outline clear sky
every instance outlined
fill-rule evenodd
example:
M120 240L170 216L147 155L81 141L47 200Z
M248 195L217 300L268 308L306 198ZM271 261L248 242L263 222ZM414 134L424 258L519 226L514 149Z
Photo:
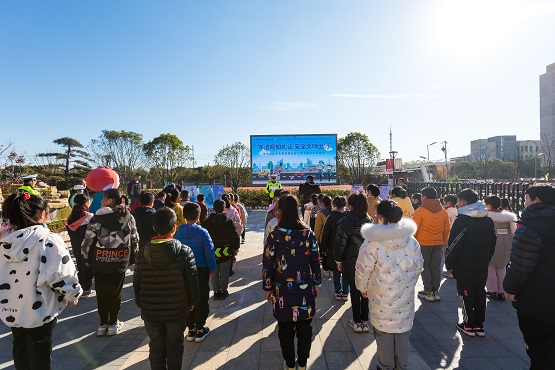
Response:
M248 145L250 134L291 134L336 133L341 137L354 130L367 134L385 158L389 150L389 127L393 132L393 147L405 161L426 155L426 144L447 140L450 157L470 154L470 140L498 135L517 135L518 139L539 139L539 76L555 59L555 0L293 0L271 1L222 0L218 1L86 0L80 1L8 0L0 2L0 142L13 141L18 151L31 155L55 149L54 139L68 135L86 144L104 129L140 131L146 141L166 132L177 134L186 145L194 145L197 164L212 163L215 152L225 145L238 140ZM441 144L430 147L430 159L442 159Z

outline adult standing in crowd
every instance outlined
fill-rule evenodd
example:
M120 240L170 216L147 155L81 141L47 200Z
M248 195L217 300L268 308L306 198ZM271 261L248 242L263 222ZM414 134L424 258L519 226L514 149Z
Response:
M266 192L268 196L269 202L268 204L272 204L272 203L274 196L274 192L279 189L283 189L281 184L277 179L276 175L272 174L270 177L270 181L266 184L265 191Z
M555 347L555 230L555 188L550 185L536 185L527 189L525 193L525 207L519 222L521 226L516 230L513 240L509 263L504 281L504 288L506 292L506 298L511 301L516 309L520 328L527 346L527 353L531 359L531 370L546 369L553 369L553 351Z
M135 205L139 200L139 198L141 190L141 182L140 184L141 177L139 174L135 174L133 180L128 183L127 188L127 193L130 199L131 204L130 204L133 209Z
M24 182L23 185L18 188L19 191L25 191L31 195L40 196L39 192L35 189L35 188L37 181L36 179L38 175L36 174L31 174L33 175L29 175L22 177L22 178Z
M314 179L312 175L307 175L305 183L300 184L298 192L299 192L300 201L301 205L301 210L303 217L305 212L304 205L310 203L312 194L320 194L321 192L320 186L314 183Z

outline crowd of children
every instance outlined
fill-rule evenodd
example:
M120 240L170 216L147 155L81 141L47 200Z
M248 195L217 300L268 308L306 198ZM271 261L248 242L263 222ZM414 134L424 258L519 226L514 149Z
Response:
M275 188L266 219L262 265L262 286L273 306L285 369L305 369L310 355L312 324L323 271L333 273L334 295L338 301L351 301L350 328L356 333L373 332L377 345L378 369L408 368L409 340L415 314L414 295L429 302L439 302L442 275L455 278L463 316L455 328L469 337L484 337L486 301L514 301L533 363L542 364L547 359L545 351L553 339L544 333L545 327L551 325L551 315L520 301L531 288L524 282L534 278L534 268L542 269L544 276L550 275L541 258L551 259L550 249L540 248L552 234L531 227L517 229L517 217L498 195L489 195L482 202L471 188L440 198L435 188L427 187L409 197L402 184L391 189L389 199L381 200L379 187L370 183L365 194L356 191L347 198L339 196L333 198L321 193L306 197L304 204L288 191ZM31 301L32 310L4 310L0 318L13 329L15 366L25 368L49 360L56 317L67 304L75 305L80 297L90 295L94 277L100 323L96 336L116 335L123 329L123 322L118 320L123 283L129 265L134 264L133 283L136 303L140 309L150 341L150 364L153 369L180 369L184 350L183 335L186 341L200 343L211 333L207 325L210 290L214 291L213 300L226 300L235 257L245 236L248 213L236 194L224 194L213 203L213 213L209 212L202 196L192 203L188 191L170 187L155 196L147 192L139 192L132 212L127 197L116 188L104 191L100 208L93 214L88 211L89 199L84 191L72 197L73 209L67 220L67 227L77 264L75 268L61 239L42 226L48 216L48 203L39 196L20 190L6 199L3 206L4 223L0 236L5 255L0 260L0 274L5 274L4 281L22 281L25 299ZM555 218L555 188L545 186L538 190L532 187L526 191L525 225L533 225L539 214ZM1 288L0 297L7 308L15 295L8 282ZM46 344L29 339L29 329L40 330L48 339ZM416 294L415 289L421 274L424 288ZM540 346L537 340L540 332L545 334Z

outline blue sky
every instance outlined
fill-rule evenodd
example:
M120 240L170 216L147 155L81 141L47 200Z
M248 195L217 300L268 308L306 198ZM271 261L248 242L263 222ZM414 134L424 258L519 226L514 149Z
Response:
M176 133L186 145L194 145L197 164L211 163L218 149L237 140L249 145L249 135L335 133L341 137L354 130L367 134L385 158L389 149L389 126L393 131L393 147L405 161L426 154L426 143L448 141L449 157L470 154L470 140L498 135L516 135L520 139L539 139L539 75L545 72L545 66L555 62L553 39L555 32L555 3L548 0L403 0L201 1L90 0L86 1L9 1L0 3L0 142L13 141L17 150L30 156L57 148L51 140L68 135L86 144L104 129L137 131L148 141L162 133ZM430 147L431 159L443 158L440 144Z

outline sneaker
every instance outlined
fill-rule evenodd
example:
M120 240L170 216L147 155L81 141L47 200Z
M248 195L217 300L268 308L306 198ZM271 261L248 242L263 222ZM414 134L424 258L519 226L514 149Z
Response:
M338 300L342 300L343 298L343 294L341 293L334 293L335 299Z
M210 330L208 327L204 327L200 330L197 330L196 333L195 342L198 343L203 342L206 337L210 334Z
M370 330L369 325L367 321L362 321L361 323L362 327L362 331L365 332L370 332Z
M113 336L119 333L123 330L124 324L122 321L117 320L116 324L112 325L109 325L107 331L106 335L109 336Z
M224 300L229 296L229 292L226 290L222 290L224 291L220 291L220 300Z
M433 292L427 292L423 290L424 291L419 291L417 295L418 295L419 298L422 298L426 300L427 301L432 302L430 301L435 301L435 297Z
M504 293L497 293L497 300L501 301L505 301L506 299L506 298Z
M448 271L443 271L442 274L444 277L449 278L453 278L452 272Z
M496 300L498 299L498 295L497 294L499 293L491 292L486 292L486 297L491 300Z
M80 298L86 298L90 296L94 291L90 289L88 290L83 291L83 292Z
M485 331L483 327L484 326L474 326L473 329L474 333L479 337L485 337Z
M349 294L347 293L343 293L342 296L343 301L348 301L349 299Z
M219 291L215 291L213 296L213 300L220 300L221 298L221 292Z
M356 323L353 321L349 321L349 328L350 326L352 330L357 333L361 333L363 332L363 328L361 323Z
M241 244L245 244L246 242L244 238L241 242Z
M433 292L434 296L434 301L440 301L441 299L438 291L435 291Z
M108 326L109 325L104 324L100 324L96 332L96 336L100 337L101 336L105 336L107 334Z
M191 342L195 341L196 335L196 329L194 328L189 328L187 333L186 340L187 342Z
M476 335L476 334L473 328L469 326L465 323L464 322L462 323L457 323L456 325L458 330L462 332L468 336L473 337Z

